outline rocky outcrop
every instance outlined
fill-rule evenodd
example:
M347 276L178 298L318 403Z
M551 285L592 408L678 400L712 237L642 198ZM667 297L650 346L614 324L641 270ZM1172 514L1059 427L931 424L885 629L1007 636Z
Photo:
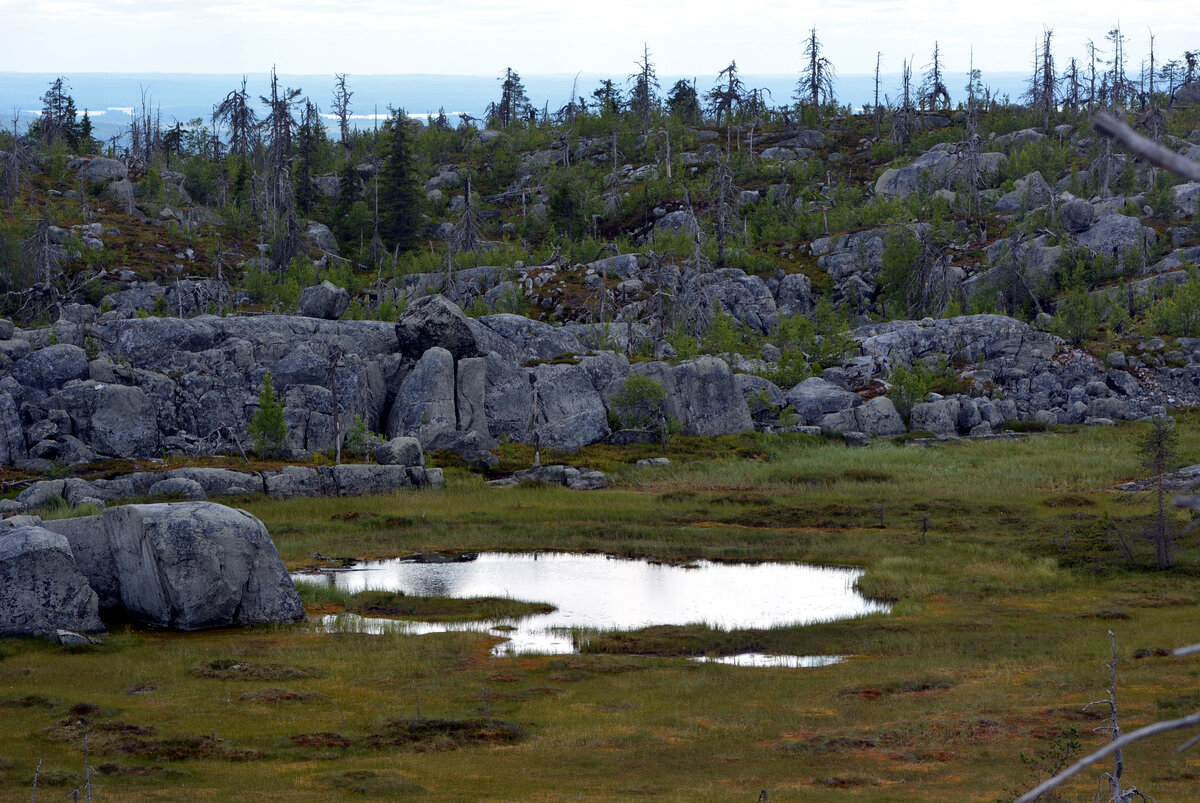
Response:
M705 356L672 365L663 362L641 363L631 367L633 372L657 381L665 389L667 413L679 422L684 434L710 436L748 431L753 428L753 421L741 391L727 363L715 357Z
M50 403L52 407L63 410L74 423L74 435L98 453L126 458L145 458L161 453L159 435L154 404L142 388L86 380L69 383L54 394Z
M882 196L908 197L924 188L931 190L952 185L957 180L963 180L963 156L948 144L942 142L919 156L909 165L899 168L889 168L882 173L875 185L875 194ZM985 175L995 172L1001 161L1005 158L1003 154L989 152L978 155L980 168Z

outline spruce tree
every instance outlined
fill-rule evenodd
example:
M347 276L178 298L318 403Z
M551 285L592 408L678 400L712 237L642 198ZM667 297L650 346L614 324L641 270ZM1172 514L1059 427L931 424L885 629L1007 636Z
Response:
M380 235L390 250L406 251L414 247L420 219L420 203L410 140L411 135L406 114L403 109L394 111L384 127L384 158L379 177L379 213L378 228Z
M259 406L248 427L247 431L255 452L262 458L272 458L280 456L286 443L288 433L283 411L274 391L271 373L264 375L264 384L258 398Z

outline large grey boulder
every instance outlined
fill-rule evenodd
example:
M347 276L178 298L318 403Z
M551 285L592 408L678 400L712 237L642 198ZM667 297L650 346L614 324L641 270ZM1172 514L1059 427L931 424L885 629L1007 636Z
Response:
M456 359L477 356L479 351L475 336L467 318L458 307L439 294L413 300L403 311L396 322L395 329L401 353L407 357L419 358L435 345L446 350Z
M0 392L0 465L13 465L15 461L26 458L27 454L19 412L16 402L11 394L6 392Z
M960 414L960 404L958 400L952 399L942 399L931 402L914 404L910 416L910 425L912 430L917 431L923 430L938 434L956 435L958 431L958 425Z
M793 407L805 423L818 423L825 415L856 407L862 403L862 399L856 394L843 389L819 377L810 377L785 392L784 396L787 403Z
M319 285L310 286L301 292L298 302L299 311L303 316L328 320L338 320L344 314L350 303L350 295L346 290L326 280Z
M401 489L428 484L426 469L418 465L388 465L342 464L322 469L331 478L337 495L342 496L354 496L389 493Z
M452 431L457 428L454 358L447 349L435 346L427 350L402 382L388 419L387 430L389 437L406 436L415 437L424 443L442 431Z
M102 454L126 458L141 458L153 456L160 452L159 435L154 404L146 393L139 388L87 380L71 383L54 394L52 403L66 412L72 420L76 436L94 450Z
M341 255L336 238L328 226L318 222L309 220L303 235L304 239L308 241L325 252L335 255Z
M502 313L469 320L482 353L494 352L513 362L522 363L532 360L549 360L564 354L578 354L586 351L575 334L573 328L552 326L546 323L510 313Z
M79 170L79 179L94 181L116 181L128 179L128 170L122 162L104 157L94 157Z
M657 220L654 226L655 232L682 233L693 237L698 235L700 231L699 223L692 212L685 210L681 210L666 214Z
M485 402L486 386L486 360L482 358L465 358L458 361L456 376L456 404L458 430L477 433L486 436L488 431Z
M302 497L317 497L333 495L335 490L330 479L321 475L315 468L299 466L286 466L278 471L263 471L263 483L266 494L272 499L288 499Z
M907 430L904 423L891 400L884 396L879 396L853 409L854 416L857 424L856 430L874 436L892 436L902 434Z
M13 363L9 370L11 376L24 388L30 388L45 392L49 392L60 387L70 380L85 379L90 375L84 350L71 344L55 344L35 351Z
M1174 218L1181 218L1192 217L1196 215L1200 204L1200 183L1194 182L1189 182L1172 187L1176 207Z
M1135 248L1139 249L1156 241L1157 235L1153 229L1142 225L1138 219L1115 213L1111 213L1101 217L1087 230L1076 236L1078 242L1091 248L1094 252L1108 256L1120 256L1124 251Z
M889 168L882 173L875 186L876 195L907 197L923 189L935 189L949 185L960 172L961 155L951 151L947 143L940 143L919 156L910 164L901 168ZM982 173L994 173L1004 158L1003 154L989 152L977 155Z
M706 306L710 308L718 303L724 312L757 331L766 333L774 326L777 315L776 302L765 282L757 276L749 276L739 269L722 269L700 274L699 281L707 300Z
M38 525L65 538L73 555L74 565L96 594L100 613L104 615L121 610L120 582L115 561L104 530L101 513L93 516L48 520Z
M1095 221L1096 217L1095 209L1089 201L1082 199L1075 199L1063 204L1059 211L1059 220L1070 234L1079 234L1090 228Z
M532 408L532 371L515 364L498 353L492 351L485 359L485 369L486 381L484 403L489 436L498 438L505 435L524 441L533 421Z
M0 635L23 635L46 634L62 629L80 632L102 632L105 628L100 618L97 596L84 575L77 569L70 545L64 536L38 526L27 524L0 532Z
M249 513L206 501L125 506L109 508L99 517L119 578L121 603L128 615L150 626L186 630L196 630L226 626L300 621L307 617L291 579L263 523Z
M424 466L424 461L421 444L416 438L408 437L398 437L388 441L376 448L375 453L376 461L382 465L417 466Z
M780 280L775 290L775 300L778 313L786 315L809 314L815 307L815 299L813 295L810 278L801 273L787 274Z
M992 209L995 213L1014 213L1031 210L1048 202L1053 192L1039 171L1036 171L1014 182L1014 189L999 198Z
M735 381L746 402L752 418L758 424L772 424L777 421L779 412L786 404L782 391L775 384L760 376L749 374L735 374Z

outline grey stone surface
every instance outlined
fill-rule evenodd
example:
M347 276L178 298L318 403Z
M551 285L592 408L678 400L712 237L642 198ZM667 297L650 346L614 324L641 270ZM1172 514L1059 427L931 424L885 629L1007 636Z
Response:
M960 404L958 400L950 399L943 399L931 402L914 404L910 416L910 428L915 431L927 431L937 434L957 434L960 409Z
M743 396L728 365L717 357L703 356L672 366L662 362L642 363L632 366L632 371L658 381L666 392L667 413L680 422L685 435L713 435L737 433L753 429L753 421Z
M390 437L406 436L415 437L424 442L443 431L454 431L457 427L454 361L450 351L436 346L428 349L402 383L388 419L387 432Z
M854 416L857 423L857 430L871 436L892 436L904 433L906 428L902 419L891 400L884 396L878 396L853 409Z
M344 289L326 280L320 284L308 287L301 292L298 303L300 314L309 317L330 320L340 319L348 307L351 301L349 293Z
M1119 256L1128 249L1142 248L1144 244L1153 245L1158 237L1153 229L1143 226L1138 219L1115 213L1111 213L1102 216L1088 229L1076 236L1077 242L1090 248L1097 253L1109 256Z
M417 466L424 466L424 459L422 451L422 445L418 439L411 437L396 437L379 446L375 451L375 458L378 463L384 465Z
M97 595L77 568L68 540L64 536L38 526L27 525L0 531L0 635L27 635L52 633L59 629L87 632L103 632L105 627L100 619Z
M202 486L196 481L180 477L162 479L151 486L148 493L152 496L165 496L178 497L188 500L203 500L207 498Z
M1010 214L1029 210L1043 205L1048 202L1053 192L1040 173L1036 171L1014 182L1014 189L997 200L993 207L993 212Z
M858 395L845 390L819 377L810 377L784 393L785 399L796 411L805 423L819 423L825 415L858 406L863 402Z
M103 157L94 157L79 170L79 179L94 181L119 181L128 178L128 170L123 162Z
M77 437L98 453L125 458L143 458L159 454L159 431L155 406L148 395L141 388L86 380L70 383L54 394L53 405L67 412L70 417Z
M49 392L63 386L67 381L86 379L89 374L87 361L83 349L69 344L58 344L41 348L18 360L9 369L10 374L23 388L32 388L44 392Z
M263 524L249 513L208 502L185 502L144 505L131 505L107 509L101 517L120 583L121 605L129 615L150 626L194 630L225 626L300 621L307 617L291 579Z
M1070 234L1079 234L1089 229L1095 221L1096 217L1095 209L1089 201L1082 199L1074 199L1062 205L1059 211L1059 220Z
M439 294L412 300L401 314L395 326L395 330L401 353L412 358L419 358L433 347L440 347L448 351L455 359L477 356L479 352L475 337L467 318L458 307Z

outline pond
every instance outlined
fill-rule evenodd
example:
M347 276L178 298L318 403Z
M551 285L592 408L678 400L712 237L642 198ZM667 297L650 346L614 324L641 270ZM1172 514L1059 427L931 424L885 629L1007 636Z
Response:
M554 612L515 619L450 624L360 618L347 614L326 618L324 626L377 631L390 628L417 634L453 630L484 630L507 639L494 650L497 655L573 653L576 649L571 630L631 630L654 625L704 624L727 630L784 626L842 619L888 610L887 605L866 599L853 588L862 570L781 562L749 564L719 563L697 560L683 566L601 555L547 552L507 553L492 552L466 556L452 562L422 562L404 558L359 564L349 569L295 574L296 582L327 583L346 591L385 590L425 596L464 597L499 596L554 605ZM748 665L824 665L833 661L832 657L764 656ZM769 660L788 658L789 663Z

